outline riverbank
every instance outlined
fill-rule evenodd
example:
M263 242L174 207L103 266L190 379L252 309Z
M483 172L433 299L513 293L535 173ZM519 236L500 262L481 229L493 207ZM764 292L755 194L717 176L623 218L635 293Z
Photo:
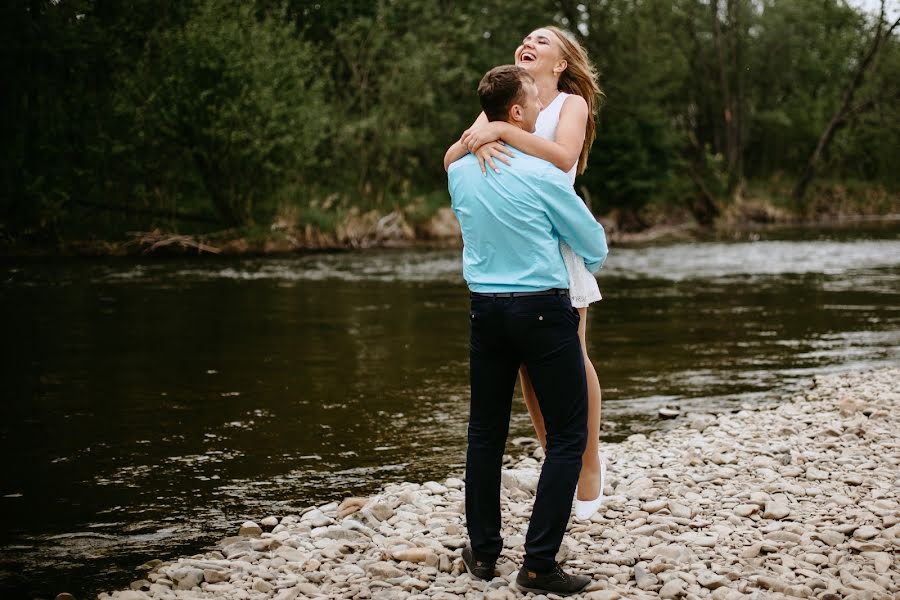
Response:
M570 523L561 554L569 570L590 575L594 581L582 597L591 599L676 597L740 598L744 597L893 598L900 590L900 573L895 556L900 547L900 442L896 433L900 428L900 368L817 377L804 392L788 398L774 389L769 406L720 415L688 414L675 429L631 437L606 449L609 466L604 507L587 523ZM507 459L503 479L504 550L494 582L473 581L464 571L459 555L465 540L462 480L389 485L376 495L308 509L297 515L272 516L247 524L208 553L167 563L148 562L147 573L128 590L98 596L123 600L162 598L395 598L447 600L462 597L494 600L521 597L511 584L522 558L522 545L542 455L532 439L513 440L522 456Z
M116 229L106 225L105 233L86 235L59 232L55 241L36 242L0 236L0 256L118 256L215 254L230 256L267 256L309 251L428 246L458 246L462 243L459 227L446 198L441 195L439 204L423 200L390 210L334 209L330 211L303 211L291 206L284 207L255 225L221 230L201 229L195 224L173 220L164 226L154 219L150 228L135 222L127 226L123 223ZM611 244L633 245L717 239L753 239L762 232L784 228L809 229L839 229L866 226L890 226L900 222L900 198L877 185L850 189L840 185L826 185L816 189L816 199L800 210L784 199L785 190L757 183L746 194L718 207L719 215L711 226L700 225L685 206L672 203L650 203L637 212L613 210L598 217Z
M64 241L52 246L8 246L0 250L0 256L77 256L90 257L218 255L227 256L275 256L303 252L353 250L379 248L461 247L461 237L458 225L450 209L441 209L427 224L413 227L406 221L401 213L364 213L344 223L333 232L324 232L314 227L281 227L277 222L268 228L257 227L249 231L233 229L202 235L187 235L158 229L132 233L130 240L84 240ZM675 215L638 231L622 230L614 218L598 218L606 230L608 242L612 245L639 245L663 243L720 240L757 240L762 233L783 230L842 230L846 229L892 227L900 223L900 214L830 216L808 221L792 219L782 221L728 220L714 227L703 227L682 215Z

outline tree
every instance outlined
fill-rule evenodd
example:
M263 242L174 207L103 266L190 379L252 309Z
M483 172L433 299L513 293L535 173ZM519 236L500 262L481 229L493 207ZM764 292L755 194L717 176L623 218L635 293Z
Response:
M885 0L881 0L880 12L871 39L865 52L860 58L843 93L839 106L832 115L821 134L818 141L801 174L793 193L794 200L798 205L802 202L809 184L815 174L819 163L839 128L844 126L850 118L870 109L885 97L878 95L874 95L854 105L854 98L865 78L881 48L888 42L900 22L900 17L888 27L885 18ZM897 98L897 87L888 95Z
M229 225L244 225L252 222L253 204L274 191L286 175L313 180L322 145L330 131L329 105L317 67L309 58L315 54L312 45L296 37L293 25L282 16L267 14L258 17L252 7L240 2L225 3L208 0L200 3L183 27L168 29L151 38L133 76L123 80L119 111L134 115L135 134L148 142L151 155L171 150L178 161L194 168L221 218Z
M728 192L733 191L743 179L743 148L746 108L745 83L745 48L751 11L750 7L746 6L744 0L726 0L723 10L719 0L710 0L710 7L713 36L717 65L723 129L717 140L716 147L722 151L725 157L728 179Z

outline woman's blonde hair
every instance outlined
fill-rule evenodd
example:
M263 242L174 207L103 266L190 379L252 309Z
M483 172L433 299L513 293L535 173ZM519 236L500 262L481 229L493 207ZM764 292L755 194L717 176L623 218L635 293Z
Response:
M600 104L604 95L598 83L598 72L589 59L586 50L568 33L555 26L543 27L554 33L560 41L562 52L562 58L568 62L567 68L561 73L557 88L564 92L581 96L586 102L589 110L584 141L577 165L577 174L584 172L591 147L596 137L596 119L599 113Z

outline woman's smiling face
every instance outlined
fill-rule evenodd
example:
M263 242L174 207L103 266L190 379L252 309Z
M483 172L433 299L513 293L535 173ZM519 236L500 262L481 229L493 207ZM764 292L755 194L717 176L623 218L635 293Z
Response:
M552 73L555 67L561 62L561 49L559 41L552 31L541 28L533 31L525 37L521 45L515 51L515 64L528 70L533 74L544 73Z

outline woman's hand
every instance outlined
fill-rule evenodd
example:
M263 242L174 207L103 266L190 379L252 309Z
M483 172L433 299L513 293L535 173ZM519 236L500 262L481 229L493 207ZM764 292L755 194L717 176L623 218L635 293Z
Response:
M488 123L482 126L470 128L465 131L461 137L460 142L471 152L488 143L498 141L502 138L503 129L506 123L497 121Z
M497 173L500 172L494 161L495 158L508 166L510 163L507 157L513 157L513 152L501 142L497 141L493 141L482 145L472 152L476 157L478 161L483 175L486 175L486 164Z

